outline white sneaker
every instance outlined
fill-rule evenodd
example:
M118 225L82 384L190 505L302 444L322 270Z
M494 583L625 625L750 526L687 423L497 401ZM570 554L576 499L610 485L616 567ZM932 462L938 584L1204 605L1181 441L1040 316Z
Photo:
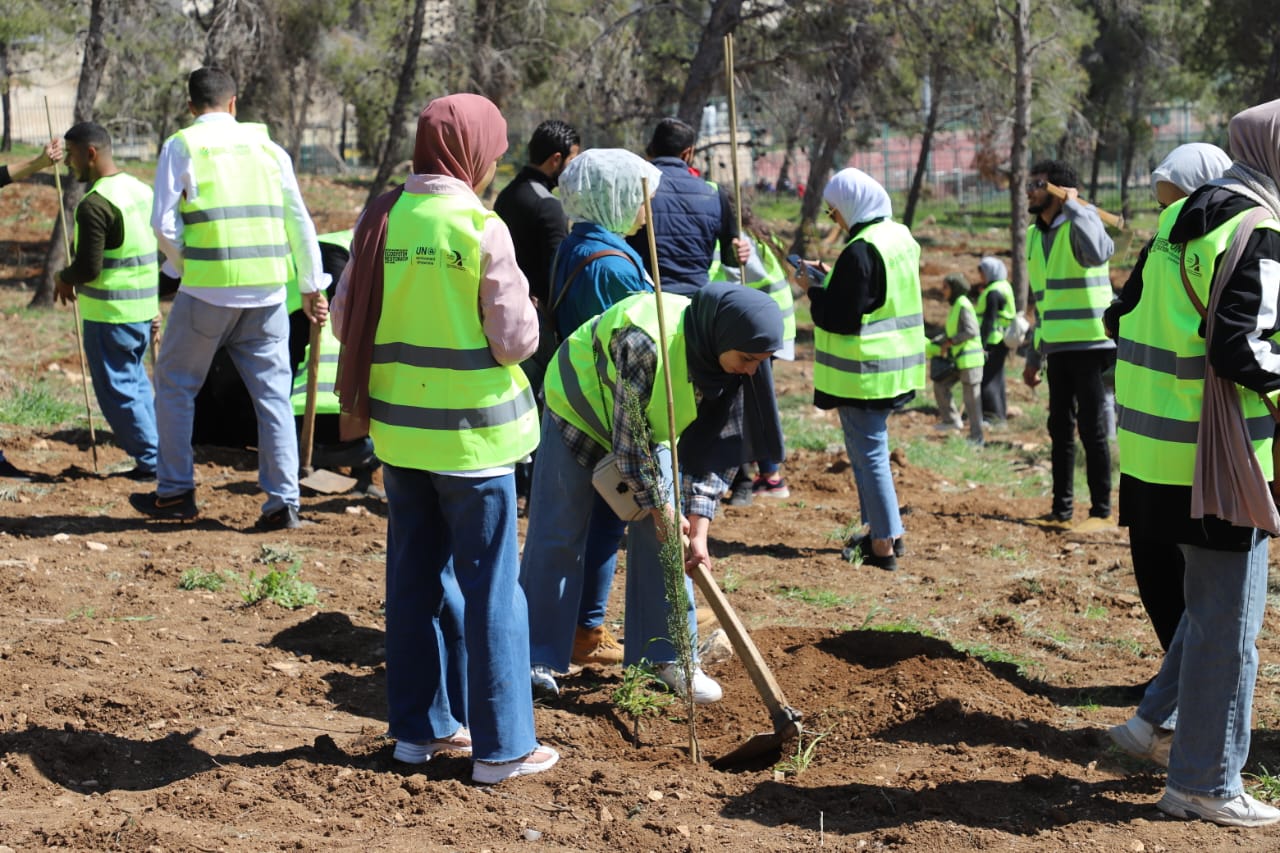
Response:
M1269 825L1280 821L1280 810L1258 801L1245 792L1230 798L1216 798L1182 793L1167 787L1157 806L1160 810L1174 817L1185 819L1199 818L1227 826L1256 827Z
M398 741L393 752L393 757L398 761L410 764L422 764L428 762L436 752L454 752L464 755L470 755L472 751L472 744L470 732L466 727L461 727L453 736L424 743L414 743L406 741Z
M559 689L552 670L547 666L538 665L531 668L531 681L533 693L544 698L555 698L559 696Z
M1157 728L1146 721L1135 715L1121 725L1114 726L1108 730L1108 736L1117 747L1128 754L1138 758L1150 761L1167 768L1172 740L1172 732Z
M705 674L699 666L695 666L692 680L693 698L695 704L709 704L719 701L723 695L722 689L717 682ZM681 697L685 696L685 679L683 670L677 663L668 663L659 667L657 675L671 690Z
M533 751L521 758L506 762L494 763L476 760L473 765L473 781L482 784L495 784L504 780L544 772L555 766L560 757L558 752L550 747L539 745Z

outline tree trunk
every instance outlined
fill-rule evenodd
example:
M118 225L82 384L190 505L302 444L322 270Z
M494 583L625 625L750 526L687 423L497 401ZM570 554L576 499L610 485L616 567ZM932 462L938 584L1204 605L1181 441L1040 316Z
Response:
M81 68L77 88L73 117L75 123L93 120L95 102L109 55L105 37L105 25L113 0L92 0ZM70 235L64 236L64 222L69 228L76 208L86 189L77 181L68 178L62 182L62 213L55 222L46 258L45 272L30 303L31 307L52 307L56 275L67 266Z
M733 31L739 21L744 0L714 0L707 23L703 28L696 51L689 64L685 85L680 96L676 116L696 129L699 125L702 111L713 91L724 82L724 36Z
M379 159L379 165L366 200L366 206L384 191L398 160L397 152L404 135L404 119L412 96L422 38L427 0L414 0L412 24L408 36L394 100L388 114L388 128Z
M924 177L931 152L932 142L936 132L939 109L938 105L939 99L936 95L930 98L929 108L921 140L921 149L907 199L902 221L909 229L912 225L916 206L920 195Z
M11 102L10 89L11 85L9 63L9 42L0 41L0 120L3 126L0 136L0 151L7 152L12 151Z
M1015 291L1015 302L1019 312L1026 308L1028 296L1028 278L1025 247L1029 216L1026 203L1025 184L1028 176L1027 141L1029 135L1032 86L1030 47L1030 0L1016 0L1012 11L1015 55L1015 114L1013 123L1010 155L1011 271L1010 279Z

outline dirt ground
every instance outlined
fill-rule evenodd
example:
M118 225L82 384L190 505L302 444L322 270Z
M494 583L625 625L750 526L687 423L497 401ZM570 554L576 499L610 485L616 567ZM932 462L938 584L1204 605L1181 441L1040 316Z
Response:
M894 469L907 528L907 553L894 573L844 563L836 536L856 516L856 495L843 450L795 451L785 466L792 497L724 511L711 530L718 574L793 706L803 711L812 761L792 775L767 762L727 771L690 763L681 711L647 722L633 745L630 722L609 699L621 673L592 668L564 679L564 695L537 708L537 732L564 755L554 772L485 789L470 785L468 760L444 755L417 770L392 762L385 720L382 610L386 506L366 498L305 496L302 513L314 524L284 535L248 533L260 507L252 453L200 447L196 456L202 517L190 524L149 523L128 508L129 480L94 475L84 429L0 427L1 446L16 464L39 475L31 485L0 484L0 849L163 851L378 850L911 850L1270 851L1280 847L1278 830L1236 830L1167 819L1154 806L1164 787L1161 772L1110 750L1103 730L1130 715L1138 686L1155 673L1161 653L1135 593L1124 531L1050 532L1025 521L1048 510L1042 416L1023 416L990 437L1017 486L948 480L930 468L919 448L942 444L928 409L893 417ZM23 311L52 215L52 188L20 184L0 194L0 396L38 377L79 386L69 316ZM739 660L708 667L725 686L725 700L698 713L701 748L712 759L771 726ZM1277 624L1271 613L1262 634L1251 773L1280 766ZM266 602L247 607L238 592L272 555L295 555L320 601L294 611ZM926 288L936 318L941 274L968 271L999 235L944 234L926 229ZM346 226L361 198L359 191L306 181L321 231ZM777 372L783 393L809 394L812 337L803 334L800 359ZM240 580L216 592L180 590L179 578L192 569L236 573ZM102 468L125 462L98 419ZM1012 403L1034 410L1030 392L1011 382ZM942 452L979 455L953 438ZM620 623L621 577L610 616Z

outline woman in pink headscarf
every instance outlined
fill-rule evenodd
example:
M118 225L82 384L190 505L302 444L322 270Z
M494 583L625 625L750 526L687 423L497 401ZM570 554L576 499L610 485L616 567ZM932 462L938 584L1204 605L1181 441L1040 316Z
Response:
M375 199L357 226L348 271L340 285L335 329L344 344L337 385L344 411L365 419L384 473L388 505L386 620L388 711L395 759L419 765L441 750L473 754L473 780L486 784L551 769L559 755L536 741L530 689L527 603L519 586L514 465L537 445L538 421L533 395L518 364L537 348L538 324L506 225L479 201L507 147L506 123L495 105L479 95L457 94L432 101L420 114L411 173L404 186Z

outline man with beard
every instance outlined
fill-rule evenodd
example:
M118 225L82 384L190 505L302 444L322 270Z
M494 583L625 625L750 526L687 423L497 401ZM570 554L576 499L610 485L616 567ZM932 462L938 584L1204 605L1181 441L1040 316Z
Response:
M1107 433L1106 402L1102 375L1115 359L1115 343L1105 333L1101 317L1113 298L1107 263L1115 248L1094 208L1077 200L1078 179L1074 169L1061 161L1042 161L1032 166L1026 188L1030 213L1035 217L1027 235L1027 255L1031 297L1036 311L1035 346L1028 356L1023 377L1029 388L1038 385L1043 360L1048 377L1053 499L1051 510L1042 520L1057 527L1069 526L1072 517L1076 427L1085 449L1087 480L1091 498L1090 519L1108 519L1111 511L1111 461ZM1067 191L1063 200L1048 192L1050 182Z
M64 305L78 300L83 321L83 344L95 393L117 444L135 459L135 466L123 475L135 481L155 481L158 443L152 387L144 365L153 320L158 314L158 267L157 240L149 224L153 194L149 186L121 170L113 161L110 135L103 126L82 121L65 132L66 160L77 180L91 185L75 210L74 261L57 275L56 296Z

